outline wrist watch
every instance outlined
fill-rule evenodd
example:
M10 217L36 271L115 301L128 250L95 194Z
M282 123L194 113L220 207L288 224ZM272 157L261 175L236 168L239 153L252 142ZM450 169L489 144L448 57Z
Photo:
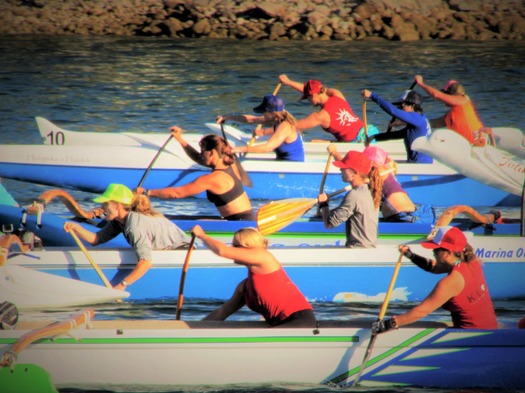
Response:
M126 280L122 280L121 283L123 286L127 287L129 285Z

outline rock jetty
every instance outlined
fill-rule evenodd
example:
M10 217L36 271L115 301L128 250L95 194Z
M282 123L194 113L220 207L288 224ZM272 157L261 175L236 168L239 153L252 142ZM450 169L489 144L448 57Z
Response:
M65 34L86 35L157 36L195 38L218 38L264 40L349 40L380 39L406 41L441 39L470 40L521 40L525 38L525 2L521 0L354 0L152 0L2 0L0 7L0 35L29 34L61 35Z

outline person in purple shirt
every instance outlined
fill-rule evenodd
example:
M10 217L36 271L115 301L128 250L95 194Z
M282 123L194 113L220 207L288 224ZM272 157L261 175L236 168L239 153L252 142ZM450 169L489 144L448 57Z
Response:
M408 90L398 101L391 103L383 99L375 93L365 89L361 93L363 98L371 100L375 102L388 114L406 123L406 127L400 130L373 135L367 138L367 145L373 140L379 141L395 139L404 139L405 146L407 153L407 162L420 163L433 163L432 157L412 149L412 142L418 137L431 135L431 128L428 119L423 113L422 106L423 97L420 94L412 90Z

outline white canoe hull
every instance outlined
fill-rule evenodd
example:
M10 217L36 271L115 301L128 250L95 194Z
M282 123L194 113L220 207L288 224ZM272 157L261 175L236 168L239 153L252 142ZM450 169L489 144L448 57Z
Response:
M61 335L51 340L44 340L32 345L19 353L15 372L23 372L27 364L42 367L57 387L140 389L166 389L188 385L285 384L348 386L352 384L360 369L370 337L371 320L360 323L321 321L318 329L269 329L256 322L247 326L242 323L215 323L168 321L92 321L90 329L78 328L71 331L72 337ZM403 328L378 336L368 361L359 380L360 385L369 387L404 386L415 386L431 388L497 388L516 389L525 387L525 330L511 329L487 331L444 329L441 325L427 323L411 328ZM10 348L10 344L23 335L32 334L27 325L12 331L0 331L0 355ZM6 386L15 375L4 371L0 376L0 382ZM24 379L31 378L31 373L25 372Z
M159 133L149 132L145 133L125 132L85 132L66 130L41 117L36 117L37 125L44 144L65 146L72 145L85 145L127 146L160 148L167 140L169 132ZM229 143L235 146L244 146L252 139L250 135L230 125L224 125L224 130ZM406 151L402 140L381 142L377 145L389 152L393 160L406 160ZM314 158L319 155L326 160L328 156L327 149L329 141L317 140L319 141L305 142L305 151L307 158ZM364 147L362 143L337 143L338 150L343 153L349 150L357 150L361 151ZM206 134L186 133L183 137L197 149L199 140ZM177 142L171 142L166 147L166 151L179 155L185 155L184 151ZM214 133L222 136L220 125L213 123L205 123L206 128ZM272 157L272 154L249 154L254 158L265 158Z
M102 282L98 285L43 272L13 264L8 264L0 267L0 300L12 302L20 310L52 309L66 307L74 307L104 303L115 301L129 297L129 292L117 290L103 286Z
M445 129L441 129L433 132L428 138L420 137L413 142L412 147L417 150L427 154L465 176L483 183L506 191L515 195L522 195L525 182L525 152L520 156L516 156L490 145L481 147L471 146L465 138L453 131Z

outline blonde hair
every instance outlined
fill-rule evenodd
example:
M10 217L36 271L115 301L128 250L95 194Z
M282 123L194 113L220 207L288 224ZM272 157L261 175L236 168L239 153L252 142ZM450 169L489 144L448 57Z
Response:
M149 197L143 194L134 193L134 196L131 205L124 205L127 211L132 211L137 212L149 216L164 216L161 212L156 211L155 209L151 208L151 203Z
M448 87L446 92L451 95L466 95L465 89L464 89L463 85L457 82L455 82Z
M272 112L272 116L273 120L277 123L281 123L285 121L295 126L296 122L297 122L293 115L284 109L283 111L276 112Z
M247 248L267 248L268 244L268 241L256 228L250 227L240 229L235 232L232 242L233 246L238 247L236 246Z

